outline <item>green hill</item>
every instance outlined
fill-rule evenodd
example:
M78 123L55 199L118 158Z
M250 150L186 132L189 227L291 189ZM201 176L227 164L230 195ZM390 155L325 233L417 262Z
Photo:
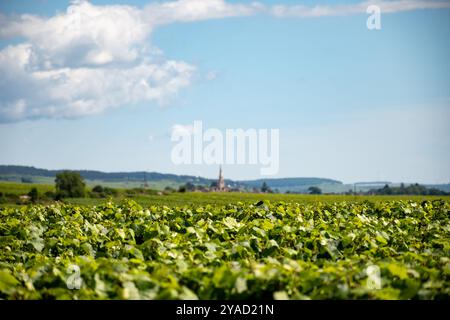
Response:
M94 185L96 184L119 188L130 188L139 187L146 183L152 188L158 189L162 189L167 186L175 187L190 182L195 184L208 186L215 180L206 178L186 175L165 174L163 173L138 171L139 172L105 172L90 170L77 170L86 181L88 185ZM342 182L330 179L316 178L277 178L275 179L262 179L243 181L226 180L226 184L232 187L247 188L247 189L260 188L264 181L273 189L277 189L281 192L289 191L300 192L304 192L311 186L322 186L324 191L332 192L336 187L343 186ZM30 183L53 184L55 176L64 170L50 170L37 168L29 166L0 165L0 180L4 181Z

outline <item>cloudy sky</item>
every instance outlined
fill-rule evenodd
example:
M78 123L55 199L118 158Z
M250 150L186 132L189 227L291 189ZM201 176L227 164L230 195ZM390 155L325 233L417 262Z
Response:
M0 164L20 164L52 169L93 169L105 171L125 171L144 170L215 177L218 169L216 165L176 165L171 162L171 131L175 128L189 128L195 120L202 120L204 128L280 129L280 169L277 177L311 176L332 178L347 182L381 180L435 183L450 182L450 1L399 0L395 1L303 1L261 0L257 2L239 0L173 0L169 1L127 0L110 1L2 0L0 4ZM259 165L225 165L226 178L241 179L260 178ZM366 9L373 3L381 8L381 30L368 30Z

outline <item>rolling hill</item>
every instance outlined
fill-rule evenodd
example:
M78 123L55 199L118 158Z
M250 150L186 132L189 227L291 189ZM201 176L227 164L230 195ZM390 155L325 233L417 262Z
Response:
M77 170L83 177L89 186L100 185L121 188L131 188L142 187L145 183L151 188L161 190L168 186L175 188L189 182L199 185L209 186L215 179L186 175L167 174L163 173L138 171L134 172L106 172L91 170ZM266 182L270 188L283 192L292 191L290 192L307 193L309 186L318 186L326 193L339 193L346 192L350 190L365 191L388 184L394 186L400 184L391 182L357 182L353 184L344 184L340 181L326 178L304 177L297 178L276 178L249 180L225 180L226 184L231 187L251 190L254 188L260 188L263 182ZM38 168L30 166L6 165L0 165L0 181L6 181L31 183L53 184L56 174L64 170L50 170ZM439 189L446 192L450 191L450 184L429 184L424 186Z
M176 187L189 182L196 184L209 186L215 180L206 178L186 175L167 174L155 172L105 172L90 170L77 170L86 181L88 185L100 184L115 187L139 187L146 183L151 187L158 189L162 189L166 186ZM337 189L345 191L349 189L339 181L330 179L318 178L275 178L273 179L262 179L242 181L229 180L225 180L226 184L232 187L253 189L261 187L264 181L273 189L278 189L281 193L286 191L305 192L311 186L321 186L324 191L332 192ZM52 184L56 175L64 170L50 170L37 168L29 166L0 165L0 180L5 181L42 183Z

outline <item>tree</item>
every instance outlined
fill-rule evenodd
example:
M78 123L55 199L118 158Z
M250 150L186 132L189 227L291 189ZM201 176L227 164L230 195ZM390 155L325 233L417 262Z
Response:
M322 194L322 190L318 187L316 186L312 186L308 188L309 194Z
M30 196L30 201L33 203L37 202L38 198L39 197L37 188L33 187L28 194L29 198Z
M21 182L24 183L32 183L32 179L30 178L25 177L21 177Z
M92 190L93 191L91 192L100 193L104 192L104 188L100 185L96 185Z
M94 197L99 197L104 198L108 196L116 196L118 195L118 191L116 189L108 187L104 187L100 185L95 185L97 186L93 187L92 192L89 194Z
M44 200L48 200L55 199L56 197L55 193L52 191L48 191L43 194L43 198Z
M393 190L390 188L388 184L384 184L386 185L381 189L379 191L381 192L379 192L380 194L389 195L393 194Z
M174 188L170 186L166 186L164 190L165 192L170 193L175 192L175 189Z
M370 191L374 193L381 195L446 195L447 193L443 191L436 189L432 189L434 188L429 189L424 186L417 184L417 183L406 186L402 183L399 187L390 187L387 185L380 189Z
M264 181L262 184L261 188L261 192L265 193L269 191L269 188L266 182Z
M78 172L68 171L64 171L56 175L55 183L56 183L56 198L72 197L70 198L77 197L84 197L85 193L85 184L83 179Z
M189 191L194 191L196 190L196 186L191 182L187 182L185 185L186 190Z
M217 188L218 186L218 185L217 181L212 181L210 185L210 188Z

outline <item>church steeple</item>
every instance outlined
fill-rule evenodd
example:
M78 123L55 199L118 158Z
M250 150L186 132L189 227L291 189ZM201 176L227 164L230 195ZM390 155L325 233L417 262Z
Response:
M218 183L218 187L219 191L223 191L225 188L225 184L222 172L222 168L220 165L219 176Z

